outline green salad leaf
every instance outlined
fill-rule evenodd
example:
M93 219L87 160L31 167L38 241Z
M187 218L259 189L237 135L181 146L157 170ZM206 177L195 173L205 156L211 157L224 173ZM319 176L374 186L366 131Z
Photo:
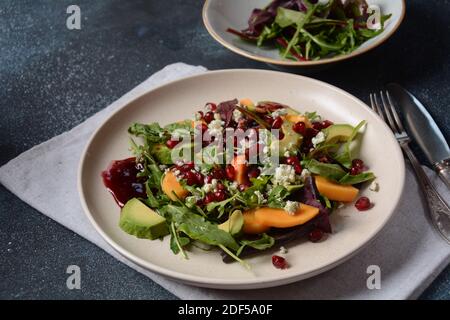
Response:
M273 237L269 236L265 233L263 233L260 239L252 240L248 240L244 239L240 241L241 245L241 246L235 255L239 256L242 252L245 247L248 246L258 250L265 250L270 248L274 245L275 241Z

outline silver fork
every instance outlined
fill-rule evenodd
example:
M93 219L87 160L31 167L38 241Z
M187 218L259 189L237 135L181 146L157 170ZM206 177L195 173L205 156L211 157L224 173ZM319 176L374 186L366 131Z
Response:
M450 208L437 191L424 171L421 165L413 153L409 146L411 140L404 128L399 116L390 97L389 92L380 91L381 103L379 103L379 99L376 94L370 94L370 100L372 109L389 125L403 151L409 159L417 177L419 184L422 188L427 205L430 219L432 223L438 231L441 236L450 244Z

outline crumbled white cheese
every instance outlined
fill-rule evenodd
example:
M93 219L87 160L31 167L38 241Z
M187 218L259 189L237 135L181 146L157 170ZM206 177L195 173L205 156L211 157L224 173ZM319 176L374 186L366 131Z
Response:
M178 139L185 137L189 137L190 139L190 132L188 130L180 128L178 128L173 131L171 135L171 138L175 140L180 140Z
M209 132L209 134L212 136L218 136L222 134L223 130L224 121L218 120L213 120L213 122L212 120L208 126Z
M242 118L242 112L237 109L236 108L233 112L233 119L236 123L237 122Z
M159 165L159 167L161 171L165 171L167 169L167 165Z
M206 193L208 193L214 191L214 189L216 189L218 182L218 180L216 179L212 179L211 183L206 183L202 188L202 190Z
M311 139L311 143L312 142L314 147L317 147L317 145L325 141L325 134L323 132L319 132L316 136Z
M374 192L378 192L379 190L379 186L378 182L374 181L370 184L369 189L370 190Z
M285 205L284 210L288 212L290 215L294 215L297 211L300 205L300 203L298 202L288 200Z
M174 172L173 172L176 177L177 177L181 174L180 170L174 170Z
M311 175L309 170L307 169L303 169L300 176L300 179L303 181L308 177Z
M228 189L230 192L230 193L234 194L238 192L238 188L239 184L236 182L232 182L234 183L229 184Z
M283 246L281 246L279 250L280 254L287 254L288 252L288 250Z
M274 180L275 181L273 181L275 185L281 185L286 186L295 183L296 177L294 168L290 165L282 164L280 166L275 169Z
M286 108L282 108L277 110L273 112L271 113L273 114L271 114L274 119L280 116L288 114L287 113L287 112Z

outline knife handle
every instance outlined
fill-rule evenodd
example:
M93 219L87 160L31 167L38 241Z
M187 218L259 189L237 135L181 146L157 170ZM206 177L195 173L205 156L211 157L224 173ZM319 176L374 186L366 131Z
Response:
M436 171L440 177L445 183L450 190L450 159L445 159L447 160L444 160L435 164L434 166Z
M402 143L400 142L401 147L408 158L414 170L423 193L424 199L426 202L428 209L429 217L434 226L442 237L450 244L450 208L445 201L437 191L426 174L421 165L408 145L409 140Z

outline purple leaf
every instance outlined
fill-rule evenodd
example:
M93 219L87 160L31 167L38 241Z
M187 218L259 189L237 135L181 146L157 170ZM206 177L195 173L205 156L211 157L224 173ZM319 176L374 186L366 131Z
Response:
M218 109L217 110L220 115L221 115L221 119L225 122L225 127L228 127L232 119L233 113L238 103L238 99L236 99L228 101L222 102L218 105Z

